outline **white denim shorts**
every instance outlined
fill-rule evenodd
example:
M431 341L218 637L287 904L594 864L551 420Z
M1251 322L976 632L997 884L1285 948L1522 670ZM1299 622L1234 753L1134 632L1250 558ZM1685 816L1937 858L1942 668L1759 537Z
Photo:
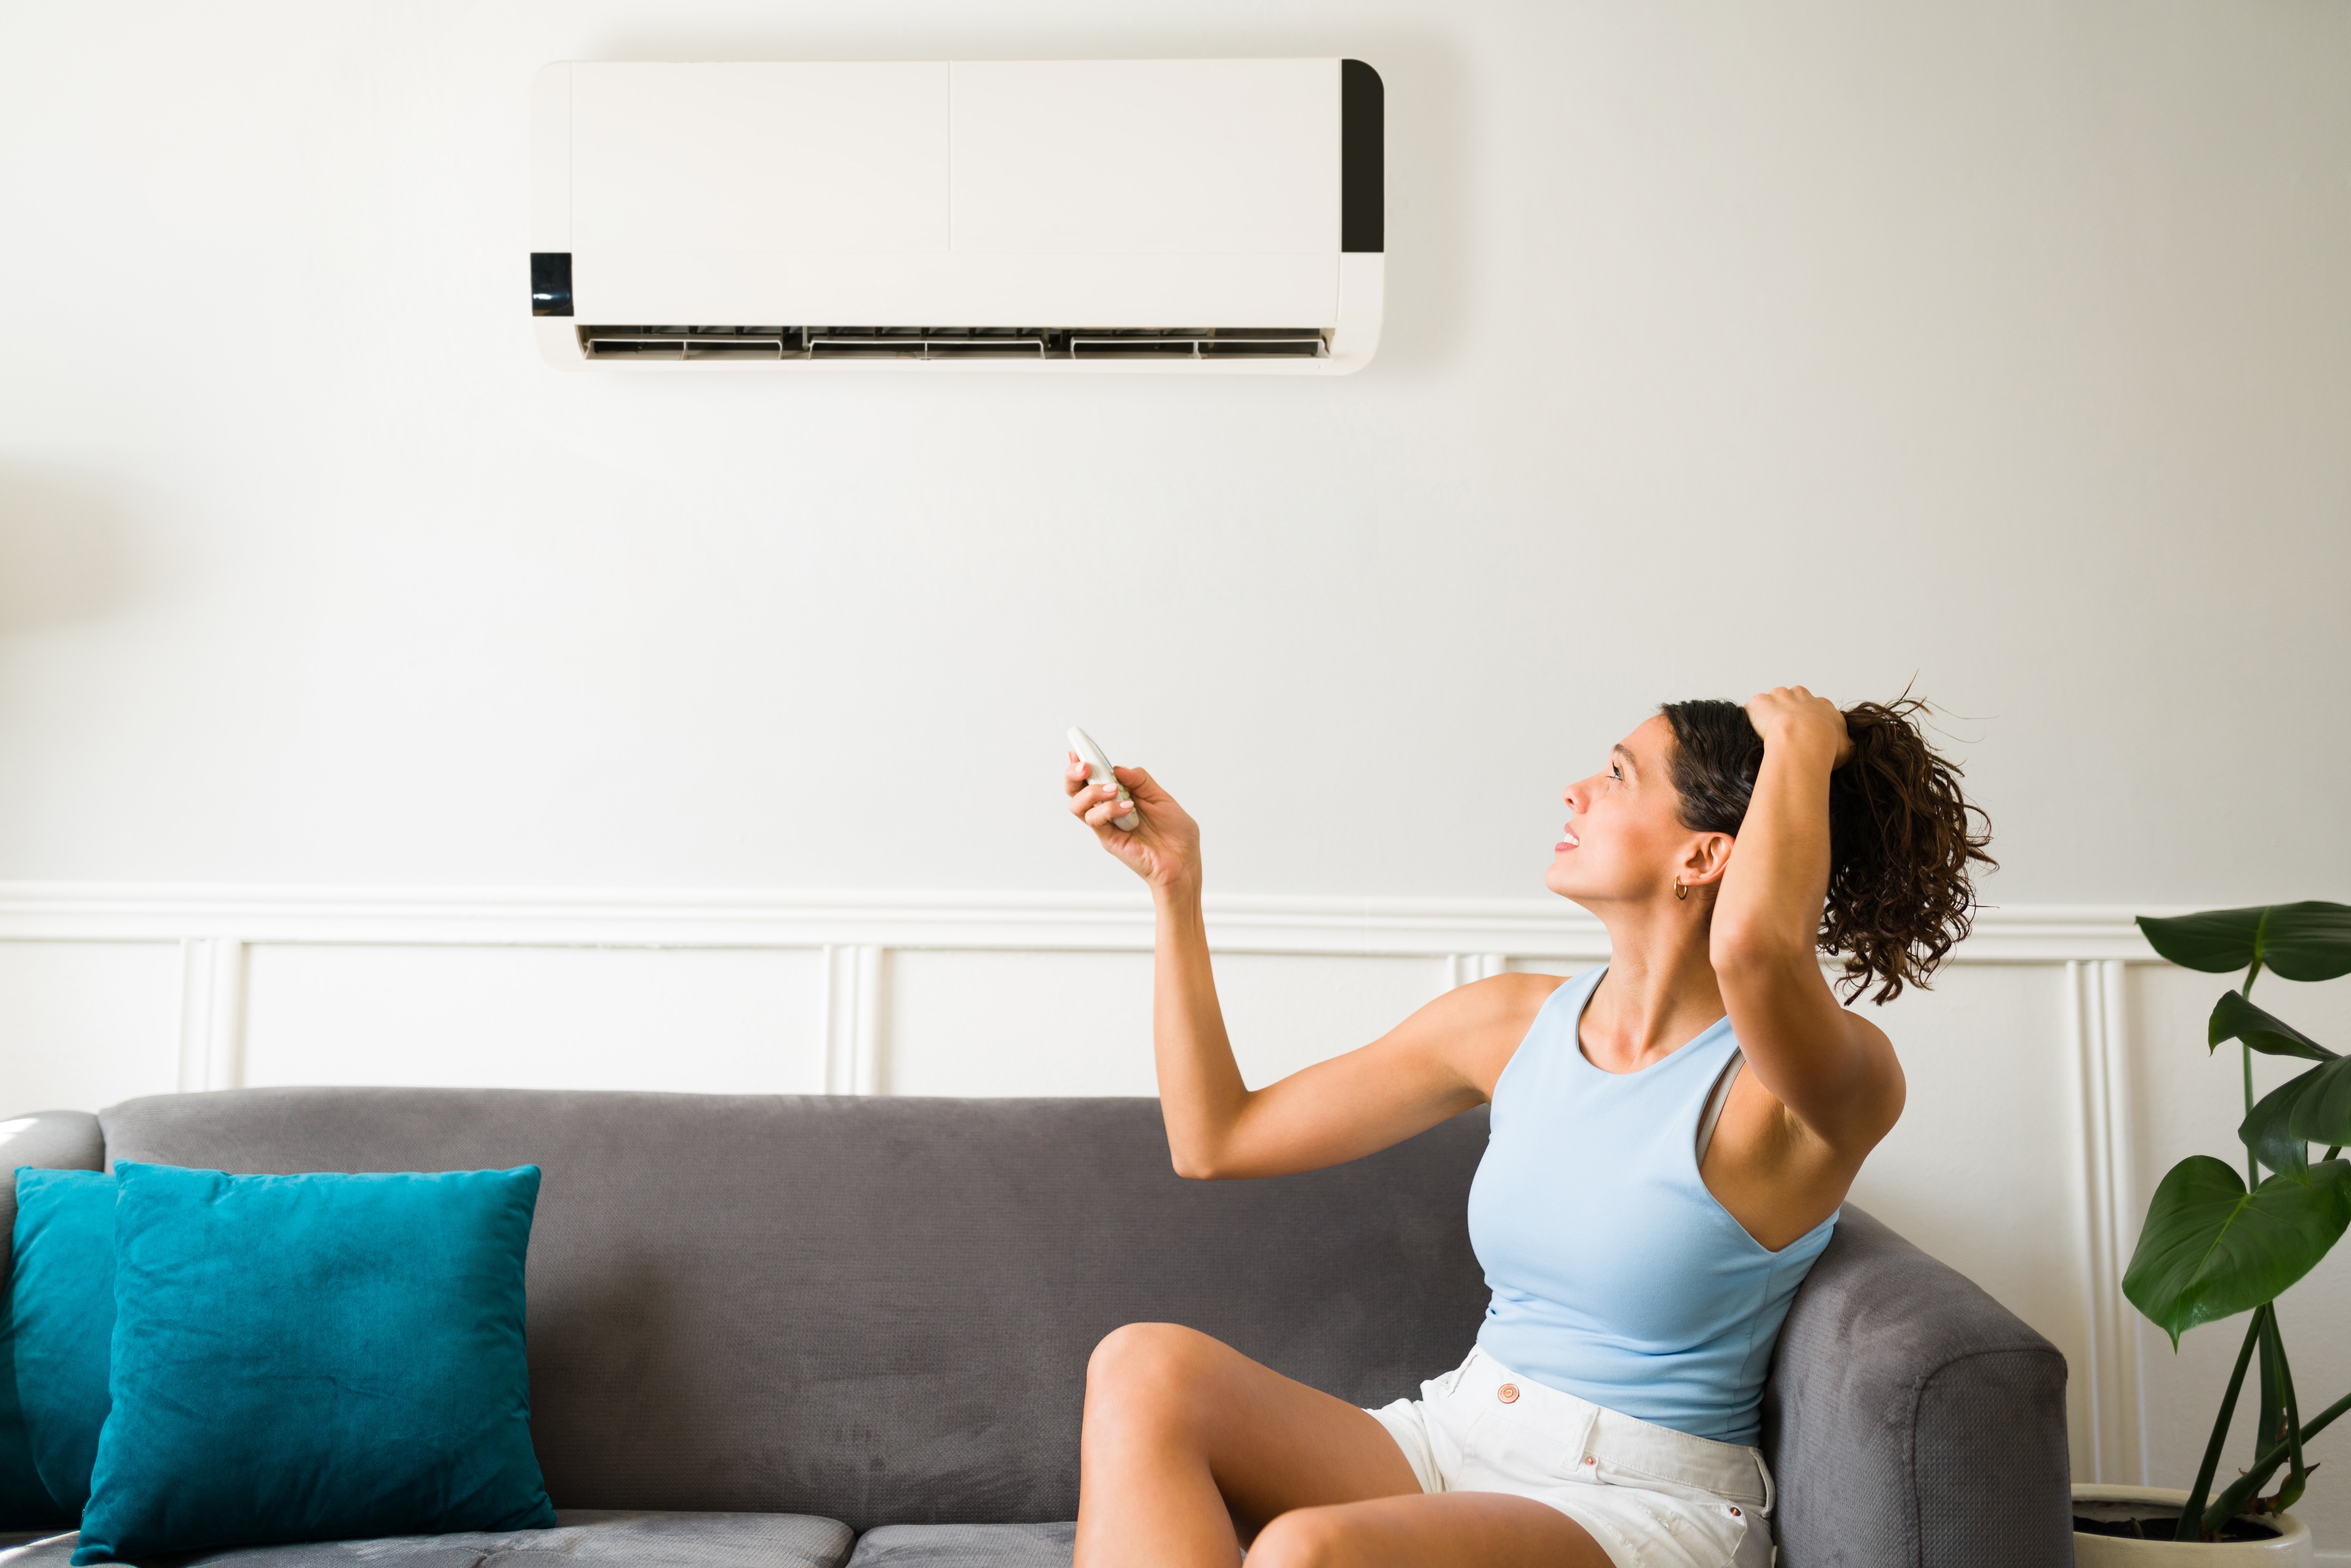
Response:
M1768 1568L1774 1558L1769 1520L1773 1505L1772 1479L1759 1449L1694 1437L1626 1416L1520 1376L1475 1348L1458 1368L1422 1384L1422 1397L1368 1411L1396 1439L1424 1491L1489 1491L1529 1497L1559 1510L1588 1531L1617 1568Z

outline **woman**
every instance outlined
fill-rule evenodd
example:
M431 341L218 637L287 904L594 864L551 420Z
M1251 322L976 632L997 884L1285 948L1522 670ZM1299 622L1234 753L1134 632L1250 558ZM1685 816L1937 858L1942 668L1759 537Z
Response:
M1153 891L1157 915L1154 1039L1164 1113L1176 1172L1198 1179L1262 1176L1335 1166L1391 1145L1484 1102L1493 1104L1490 1140L1469 1196L1470 1237L1494 1294L1468 1360L1407 1399L1368 1412L1284 1377L1205 1335L1171 1324L1131 1324L1106 1336L1089 1364L1076 1568L1229 1566L1247 1544L1251 1568L1318 1564L1704 1568L1769 1563L1771 1484L1756 1443L1763 1377L1781 1322L1865 1158L1901 1114L1905 1080L1885 1032L1838 1004L1818 954L1842 954L1848 997L1921 983L1969 926L1971 862L1991 863L1950 766L1917 733L1914 700L1840 710L1799 685L1734 703L1671 703L1614 747L1604 768L1564 791L1571 816L1545 883L1601 918L1611 937L1609 963L1570 980L1511 973L1451 990L1371 1044L1253 1091L1244 1086L1221 1021L1202 918L1197 826L1143 768L1118 768L1142 820L1131 832L1112 825L1126 810L1071 757L1070 807Z

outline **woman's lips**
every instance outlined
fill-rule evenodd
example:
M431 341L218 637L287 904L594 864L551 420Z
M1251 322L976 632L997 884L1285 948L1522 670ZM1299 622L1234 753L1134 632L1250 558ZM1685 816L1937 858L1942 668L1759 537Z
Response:
M1564 835L1562 841L1555 844L1555 852L1561 852L1578 847L1579 841L1573 833L1563 830Z

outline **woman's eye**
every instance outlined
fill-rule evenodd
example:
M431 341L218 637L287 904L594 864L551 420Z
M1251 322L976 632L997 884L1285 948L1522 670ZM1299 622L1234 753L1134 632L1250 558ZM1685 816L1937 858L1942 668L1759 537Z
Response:
M1622 781L1621 766L1613 764L1610 770L1611 778L1617 781Z

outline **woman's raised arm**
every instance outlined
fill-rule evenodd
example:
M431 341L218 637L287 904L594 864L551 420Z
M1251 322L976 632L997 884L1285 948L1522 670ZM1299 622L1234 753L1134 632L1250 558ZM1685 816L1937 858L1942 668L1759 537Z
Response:
M1206 1179L1286 1174L1336 1165L1384 1148L1480 1103L1555 981L1538 976L1506 975L1448 991L1374 1042L1252 1091L1243 1082L1221 1015L1202 912L1198 830L1191 818L1143 768L1116 768L1142 820L1134 831L1120 831L1111 821L1123 812L1111 786L1088 786L1084 766L1072 754L1065 780L1071 811L1093 829L1102 844L1150 886L1155 911L1154 1039L1156 1072L1174 1167L1183 1176Z
M1759 695L1746 707L1765 748L1754 790L1721 879L1709 929L1709 956L1738 1039L1755 1076L1803 1126L1832 1147L1858 1160L1899 1117L1904 1094L1903 1076L1887 1037L1876 1026L1840 1006L1821 967L1819 942L1831 869L1830 778L1852 748L1844 716L1833 704L1797 685Z

